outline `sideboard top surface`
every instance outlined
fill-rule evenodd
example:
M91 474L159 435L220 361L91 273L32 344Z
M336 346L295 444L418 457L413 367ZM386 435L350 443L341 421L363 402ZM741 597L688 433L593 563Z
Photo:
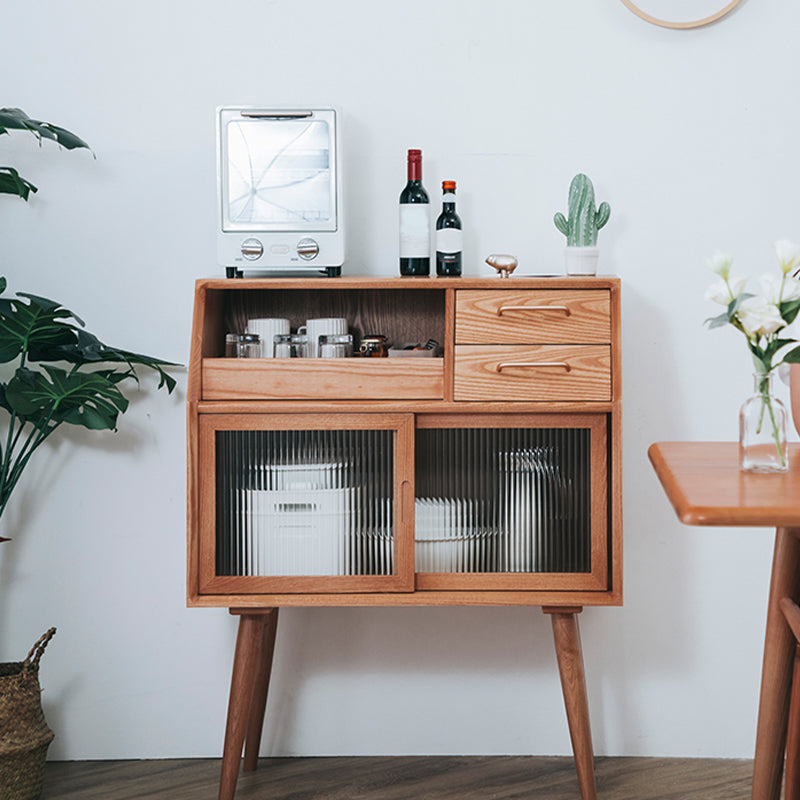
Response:
M606 275L581 277L561 275L547 276L521 276L504 279L495 277L381 277L369 276L319 277L217 278L201 278L196 281L196 288L215 289L262 289L361 289L503 289L512 290L516 288L533 289L562 288L617 288L621 282L615 275Z

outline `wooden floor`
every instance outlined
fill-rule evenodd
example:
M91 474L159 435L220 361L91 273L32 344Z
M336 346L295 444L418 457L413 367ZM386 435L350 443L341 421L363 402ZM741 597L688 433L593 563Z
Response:
M422 757L276 758L260 760L258 770L240 774L236 800L414 800L580 800L573 760L567 757L489 757ZM220 760L189 760L64 762L48 762L42 800L216 800ZM750 800L752 760L634 758L596 758L598 800Z

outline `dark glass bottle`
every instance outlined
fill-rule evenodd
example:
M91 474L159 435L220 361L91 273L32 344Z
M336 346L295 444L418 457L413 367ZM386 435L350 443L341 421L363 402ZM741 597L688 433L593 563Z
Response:
M462 226L461 221L455 210L455 199L456 181L443 181L442 185L443 195L443 209L436 222L436 272L438 276L460 276L462 272Z
M408 181L400 196L399 228L400 234L400 274L406 276L430 275L430 224L429 197L422 184L422 150L410 149L408 153Z

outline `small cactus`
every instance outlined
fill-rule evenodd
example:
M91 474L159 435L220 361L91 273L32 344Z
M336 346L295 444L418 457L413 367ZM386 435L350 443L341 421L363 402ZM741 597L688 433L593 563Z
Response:
M554 217L554 223L558 230L567 237L567 246L583 246L594 247L597 243L598 230L604 226L610 217L610 205L604 201L595 211L595 201L594 188L590 179L584 174L577 174L573 179L570 185L568 202L569 206L569 219L565 218L561 212L557 212Z

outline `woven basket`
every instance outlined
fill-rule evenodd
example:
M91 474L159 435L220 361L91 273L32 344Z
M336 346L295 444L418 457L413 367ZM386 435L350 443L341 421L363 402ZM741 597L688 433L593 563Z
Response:
M38 678L38 665L45 648L57 629L52 628L35 643L24 662L0 663L0 799L5 800L36 800L40 797L44 772L46 751L54 735L45 722L41 704L41 691Z

